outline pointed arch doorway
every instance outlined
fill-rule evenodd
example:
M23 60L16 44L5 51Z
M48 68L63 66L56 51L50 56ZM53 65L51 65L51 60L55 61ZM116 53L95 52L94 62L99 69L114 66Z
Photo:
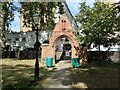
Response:
M62 60L71 60L72 50L71 51L72 46L71 48L71 43L68 38L65 38L68 36L60 36L62 37L58 39L60 40L57 40L56 44L55 55L55 63L57 63Z
M70 45L71 45L71 50L72 54L71 52L71 58L78 58L77 54L76 56L76 51L74 47L79 47L79 44L74 34L74 31L71 25L69 20L68 19L65 15L62 15L59 21L56 25L51 36L49 40L49 44L46 44L42 45L42 59L46 59L46 57L53 57L54 61L55 64L56 54L56 48L58 41L62 39L63 38L67 39L68 40Z

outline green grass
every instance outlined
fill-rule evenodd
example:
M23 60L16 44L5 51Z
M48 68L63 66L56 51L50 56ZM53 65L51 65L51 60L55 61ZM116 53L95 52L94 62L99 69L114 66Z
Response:
M2 86L2 90L11 89L18 89L16 90L24 89L28 89L33 90L37 88L43 88L42 84L41 84L44 79L47 78L48 74L52 73L50 72L52 71L49 71L43 67L40 67L40 81L36 82L34 80L34 66L29 65L25 64L16 63L15 65L11 65L11 63L8 63L7 65L3 63L2 66L2 81L3 79ZM10 61L8 62L10 62L14 61L12 60ZM7 60L6 61L7 63Z
M76 84L80 82L84 83L86 84L88 88L118 88L118 71L119 73L118 68L118 64L109 64L111 63L107 64L103 63L102 64L98 65L100 64L89 64L84 67L84 66L78 69L76 69L70 68L70 69L72 72L69 77L71 78L72 83Z
M44 88L42 82L47 79L45 78L51 77L52 74L55 73L55 69L51 70L49 70L44 67L40 67L40 81L36 82L34 82L34 60L3 60L2 67L2 80L3 80L2 84L2 88L3 90L10 89L12 89L11 88L16 90L27 89L33 90L37 88L39 88L41 90L40 88ZM119 72L118 68L119 64L117 64L113 63L113 64L102 63L100 64L89 64L85 66L81 66L81 67L77 69L73 69L72 67L68 68L71 72L67 77L69 77L72 84L74 84L73 87L74 88L74 85L77 85L75 88L80 88L78 83L83 83L89 88L118 88L118 72Z

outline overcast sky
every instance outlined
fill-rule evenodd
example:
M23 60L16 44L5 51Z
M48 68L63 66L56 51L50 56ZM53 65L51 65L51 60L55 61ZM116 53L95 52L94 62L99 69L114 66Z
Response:
M78 9L79 3L80 3L85 0L66 0L68 7L70 10L73 16L75 16L79 11ZM20 30L20 17L19 19L20 14L17 12L15 12L15 18L11 26L12 31L14 31L19 32ZM92 8L94 1L95 0L86 0L87 5L90 5ZM20 7L18 3L17 2L15 2L16 5ZM116 0L118 1L120 0ZM15 0L16 1L18 1L16 0Z

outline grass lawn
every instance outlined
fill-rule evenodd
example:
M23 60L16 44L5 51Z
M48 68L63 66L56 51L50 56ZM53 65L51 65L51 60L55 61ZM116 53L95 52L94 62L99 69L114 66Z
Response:
M37 88L45 88L42 85L42 83L45 79L49 77L50 74L55 73L53 70L49 70L45 68L40 63L40 79L42 79L38 82L34 82L34 68L35 60L22 60L6 59L2 59L2 89L5 90L10 88L20 90L21 88L24 89L26 88L27 89L33 90ZM120 65L116 64L108 64L102 63L101 65L95 64L89 64L85 66L81 66L81 67L77 69L71 68L73 67L67 68L72 72L68 76L71 80L73 88L80 88L81 83L85 83L83 84L86 85L87 88L118 88L118 71L119 73L118 66Z
M47 73L48 75L51 71L49 69L49 71L46 69L42 67L40 67L40 79L42 79L38 82L34 82L34 66L35 60L22 60L6 59L2 59L2 89L5 90L10 88L19 90L20 89L22 88L31 89L33 90L37 88L43 88L41 82L42 84L42 82L46 77L47 79Z
M89 64L85 66L81 66L81 68L77 69L70 68L71 72L72 72L69 77L71 77L72 80L71 80L74 85L72 86L75 88L80 88L80 85L78 84L82 83L88 88L118 88L118 72L120 72L118 69L118 64L108 63L110 64L104 63L99 64L101 65L97 64Z

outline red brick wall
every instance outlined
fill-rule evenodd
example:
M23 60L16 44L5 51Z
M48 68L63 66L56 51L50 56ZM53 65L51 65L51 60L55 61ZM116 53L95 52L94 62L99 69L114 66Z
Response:
M42 45L42 59L44 59L49 56L53 57L54 59L55 57L55 48L58 40L62 38L66 38L70 41L72 48L72 58L74 58L79 57L75 55L75 51L76 52L74 48L74 46L79 46L78 42L75 37L73 28L72 27L68 19L64 14L60 19L59 23L57 24L56 25L50 38L49 43L48 45ZM65 23L64 24L61 22L65 21ZM65 27L65 31L64 29Z

